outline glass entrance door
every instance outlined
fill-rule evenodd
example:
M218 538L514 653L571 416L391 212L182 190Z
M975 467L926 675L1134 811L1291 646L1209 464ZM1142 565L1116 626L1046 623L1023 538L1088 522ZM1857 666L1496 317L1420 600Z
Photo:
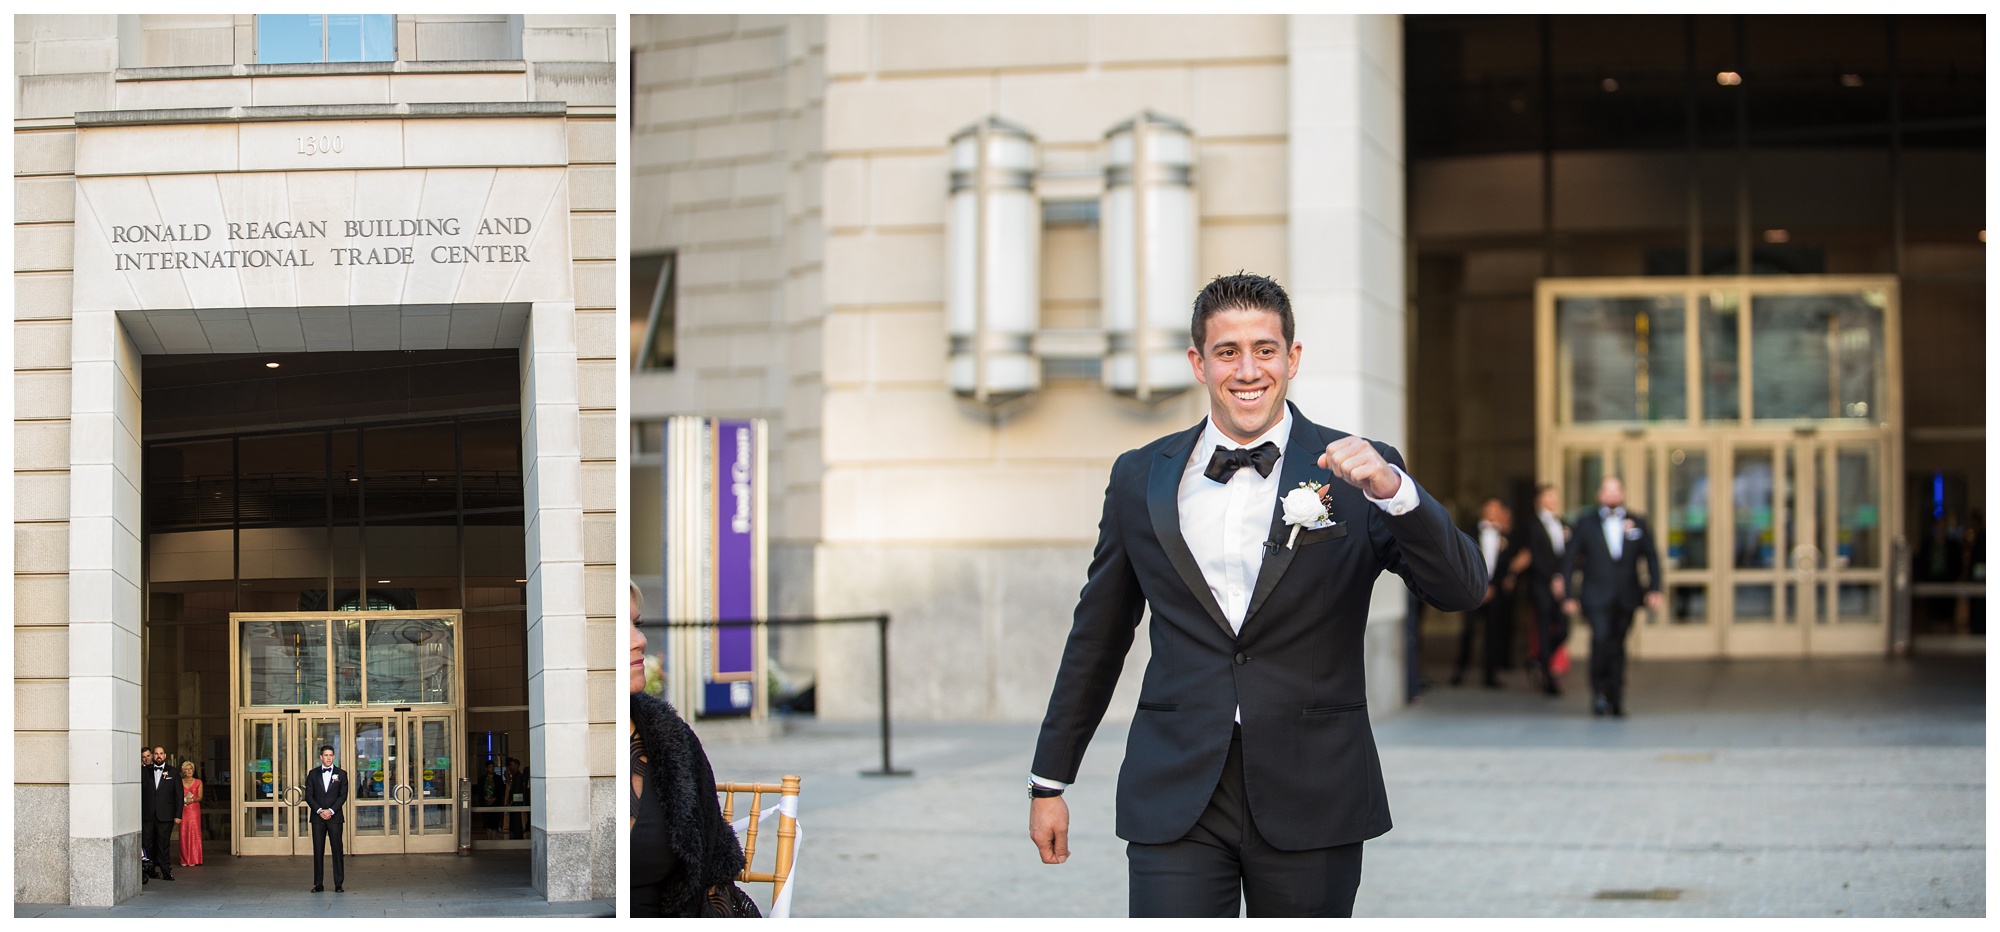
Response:
M1806 650L1806 631L1801 621L1812 618L1818 608L1814 587L1819 561L1813 502L1817 496L1811 442L1773 436L1736 438L1725 444L1730 532L1725 580L1727 647L1733 656L1797 656Z
M1856 655L1888 650L1892 555L1903 521L1893 483L1901 473L1900 331L1896 280L1878 277L1756 276L1622 279L1545 279L1537 284L1537 392L1538 476L1559 486L1572 521L1595 509L1598 480L1611 474L1624 478L1628 504L1651 520L1662 566L1663 611L1640 610L1629 646L1637 657Z
M232 746L234 851L239 854L310 855L311 823L303 794L322 747L331 747L350 780L344 844L354 854L456 851L461 737L458 611L232 614L235 711Z
M1734 655L1849 654L1878 646L1886 636L1887 544L1882 525L1882 443L1872 438L1798 437L1748 438L1730 443L1732 524L1729 647Z
M234 806L233 821L238 827L234 844L236 854L311 854L310 815L304 802L304 780L317 762L317 749L322 746L343 747L342 736L350 733L340 718L291 712L241 717L239 731L240 743L232 752L239 790L232 796Z
M398 711L355 715L356 800L354 807L354 850L358 853L403 853L448 852L455 850L457 823L456 775L459 760L455 745L455 715L450 712Z

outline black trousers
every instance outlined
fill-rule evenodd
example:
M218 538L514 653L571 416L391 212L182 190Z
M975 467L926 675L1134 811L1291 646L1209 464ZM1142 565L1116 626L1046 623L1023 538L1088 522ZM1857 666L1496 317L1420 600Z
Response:
M325 848L330 841L332 853L334 883L336 887L344 885L344 873L342 831L345 819L322 820L315 811L310 815L312 827L313 857L313 875L314 887L323 886Z
M1591 629L1590 681L1593 694L1604 696L1615 704L1622 704L1626 667L1626 641L1634 612L1615 605L1593 607L1585 605L1584 612Z
M154 864L163 875L169 875L179 848L174 843L174 834L175 823L170 819L165 821L150 820L145 823L142 842L145 850L151 857Z
M1497 670L1507 666L1512 643L1512 605L1509 593L1497 593L1493 600L1471 611L1463 613L1460 644L1454 671L1454 676L1461 677L1470 665L1475 637L1482 641L1481 666L1483 679L1489 682L1495 679Z
M1556 649L1564 644L1568 636L1569 620L1562 610L1561 603L1549 589L1549 578L1535 579L1530 587L1534 614L1534 622L1537 639L1537 660L1546 678L1553 679L1550 669L1550 664Z
M1351 917L1361 873L1363 843L1302 851L1284 851L1271 847L1258 832L1249 812L1243 774L1240 736L1232 739L1221 780L1208 806L1185 838L1162 845L1128 843L1129 905L1131 917L1234 918L1243 905L1249 917Z

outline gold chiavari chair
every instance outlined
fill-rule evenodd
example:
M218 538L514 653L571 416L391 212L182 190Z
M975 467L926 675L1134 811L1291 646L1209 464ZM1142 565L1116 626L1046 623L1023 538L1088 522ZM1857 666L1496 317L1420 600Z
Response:
M736 878L739 883L772 883L772 902L776 903L789 880L793 864L797 831L796 814L801 777L786 774L778 784L763 783L719 782L716 788L722 799L724 821L735 823L735 802L739 794L749 794L747 829L743 834L745 869ZM776 849L773 869L769 871L753 871L766 795L777 795L781 801L777 816Z

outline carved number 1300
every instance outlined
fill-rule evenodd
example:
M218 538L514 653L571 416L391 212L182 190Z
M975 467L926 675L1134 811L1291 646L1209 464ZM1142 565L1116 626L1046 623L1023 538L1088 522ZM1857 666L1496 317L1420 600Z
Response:
M344 142L341 136L335 135L329 136L302 136L296 137L298 142L298 154L309 156L323 154L340 153L344 151Z

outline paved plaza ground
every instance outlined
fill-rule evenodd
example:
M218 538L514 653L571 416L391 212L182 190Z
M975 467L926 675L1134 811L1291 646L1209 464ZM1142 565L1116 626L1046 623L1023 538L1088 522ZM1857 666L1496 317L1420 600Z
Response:
M1516 672L1503 689L1435 686L1420 704L1375 722L1396 828L1368 845L1356 916L1404 917L1985 916L1986 904L1985 658L1977 655L1904 660L1658 662L1633 666L1627 720L1591 718L1574 671L1569 696L1554 700L1529 692ZM773 779L786 772L803 775L801 852L793 912L801 916L1124 916L1127 908L1124 845L1112 835L1113 792L1126 726L1106 723L1093 742L1070 800L1072 858L1062 866L1041 865L1026 834L1025 777L1037 728L1033 725L897 722L892 753L910 777L862 777L880 758L874 722L832 723L802 719L771 740L711 740L708 751L719 779Z
M155 880L142 886L142 893L113 908L91 909L16 903L15 917L81 917L189 919L244 918L299 918L610 917L615 901L607 899L551 904L530 887L528 851L507 849L460 857L454 854L349 856L345 861L346 893L311 893L311 857L208 857L204 865L175 868L173 882Z

